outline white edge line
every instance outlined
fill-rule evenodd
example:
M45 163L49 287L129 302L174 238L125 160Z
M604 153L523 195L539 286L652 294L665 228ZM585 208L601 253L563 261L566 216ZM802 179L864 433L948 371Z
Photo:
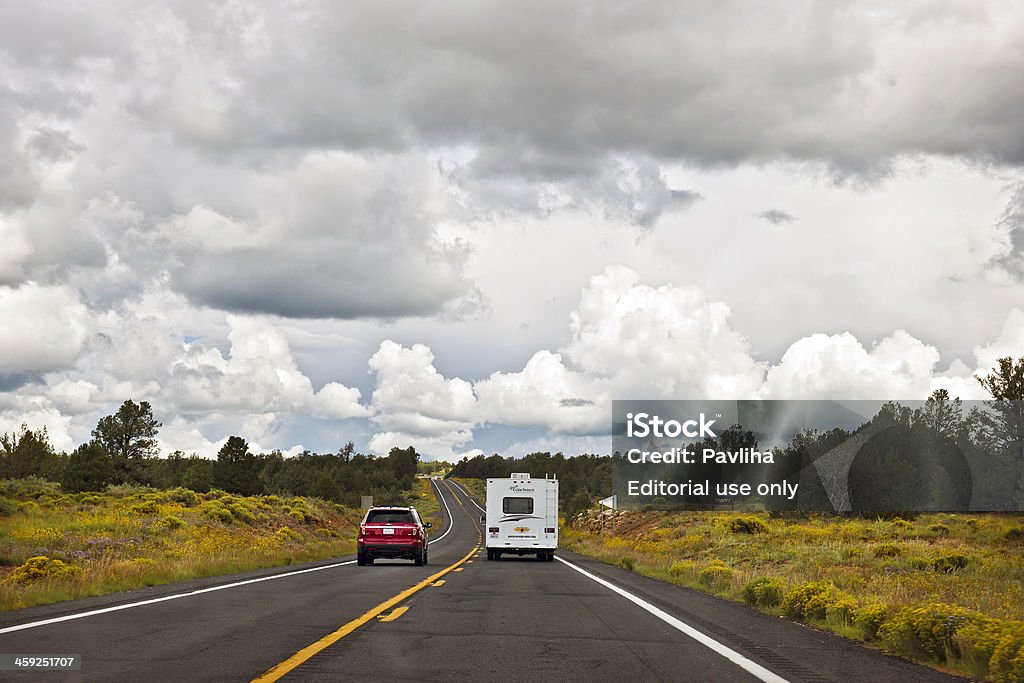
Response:
M663 621L736 664L757 678L768 683L788 683L788 681L703 633L657 607L619 587L603 579L592 574L556 555L555 559L596 582L622 596Z
M448 515L449 523L449 527L444 533L437 537L428 541L428 546L444 538L452 529L454 525L454 520L449 507L440 489L441 487L437 484L435 480L431 479L431 483L437 488L437 494L445 508Z
M343 562L241 581L228 584L219 585L171 595L94 610L21 624L0 629L0 634L4 634L17 631L118 611L197 595L246 585L266 581L353 564L355 560Z
M487 512L472 496L462 485L457 482L453 482L455 486L462 490L465 495L469 501L473 503L481 512Z

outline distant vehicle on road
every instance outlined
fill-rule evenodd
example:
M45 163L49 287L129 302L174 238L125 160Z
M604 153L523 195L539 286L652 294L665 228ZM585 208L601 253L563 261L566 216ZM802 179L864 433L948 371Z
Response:
M376 558L397 558L412 559L417 566L428 564L428 538L426 529L432 526L430 522L422 522L415 508L394 506L369 507L360 525L357 541L357 564L361 566L372 565Z
M487 480L486 495L486 513L481 520L486 529L485 544L488 560L499 560L503 554L535 554L540 561L552 561L558 544L558 481L553 478L532 478L529 473L512 473L511 478L495 478Z

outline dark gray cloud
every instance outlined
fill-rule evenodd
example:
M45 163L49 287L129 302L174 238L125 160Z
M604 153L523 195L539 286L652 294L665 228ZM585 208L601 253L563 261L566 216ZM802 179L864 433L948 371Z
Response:
M1020 186L1010 200L1004 212L1000 225L1006 231L1008 246L1006 253L995 260L995 265L1002 267L1020 280L1024 280L1024 186Z
M768 209L758 214L759 217L775 225L791 222L796 219L792 215L784 211L776 209Z
M788 158L825 162L840 172L868 172L900 154L938 153L1024 164L1022 56L1014 50L1001 50L1002 60L986 60L979 52L938 49L945 37L997 37L1009 47L1024 40L1013 19L979 7L973 11L937 6L898 18L858 4L789 3L755 11L744 5L646 2L623 8L574 2L526 6L495 2L458 2L441 7L412 2L402 5L313 3L300 13L290 9L200 11L183 5L175 11L196 58L209 68L192 75L174 69L181 44L163 41L149 48L164 77L137 99L138 112L167 126L181 139L202 147L331 146L355 150L467 144L481 149L475 165L483 177L506 172L541 179L586 175L610 152L711 165ZM208 108L218 111L218 125L197 125L194 113Z

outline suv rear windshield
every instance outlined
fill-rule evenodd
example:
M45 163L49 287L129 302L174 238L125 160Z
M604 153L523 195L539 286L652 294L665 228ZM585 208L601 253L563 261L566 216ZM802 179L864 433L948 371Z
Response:
M391 523L416 523L411 511L403 510L370 510L365 523L374 523L378 524Z

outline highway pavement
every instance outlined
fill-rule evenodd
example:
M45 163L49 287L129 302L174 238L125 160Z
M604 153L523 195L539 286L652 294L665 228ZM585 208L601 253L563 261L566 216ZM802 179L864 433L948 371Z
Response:
M335 680L744 681L868 681L933 682L961 680L814 629L752 611L744 606L647 578L560 550L555 562L538 562L528 557L488 561L482 551L478 504L452 481L434 481L447 512L445 526L432 532L429 566L415 567L411 562L379 560L372 566L358 567L352 557L160 587L0 614L0 654L80 654L82 670L67 672L0 672L1 681L331 681Z

